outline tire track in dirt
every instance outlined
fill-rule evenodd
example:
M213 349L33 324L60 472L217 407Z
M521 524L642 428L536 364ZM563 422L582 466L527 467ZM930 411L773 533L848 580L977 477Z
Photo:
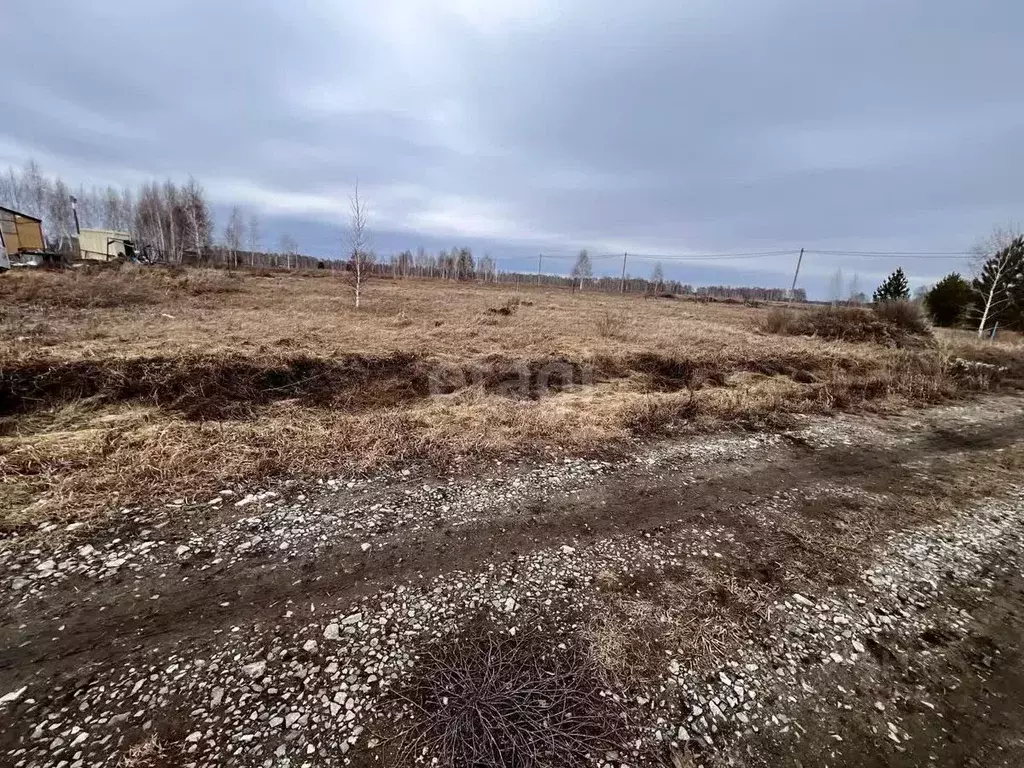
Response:
M210 571L184 585L168 580L132 581L117 586L104 582L78 594L67 589L34 617L7 618L3 626L0 666L9 687L26 678L43 679L86 665L121 662L136 653L181 643L197 654L216 631L232 625L275 621L283 601L298 597L309 603L331 601L333 610L342 610L349 602L397 583L500 562L562 542L582 545L600 539L715 523L728 525L756 539L757 531L739 510L779 491L800 492L831 483L852 485L873 493L896 493L912 479L905 465L952 454L990 451L1013 443L1021 433L1024 417L1016 417L955 430L943 427L926 430L912 444L895 450L885 445L838 446L819 449L802 441L798 436L763 457L742 458L689 471L685 466L656 474L633 468L608 477L579 493L526 504L470 526L416 533L382 550L365 554L350 546L339 546L270 571L263 562L225 572ZM63 629L55 635L53 616L58 616ZM148 599L159 591L160 600Z

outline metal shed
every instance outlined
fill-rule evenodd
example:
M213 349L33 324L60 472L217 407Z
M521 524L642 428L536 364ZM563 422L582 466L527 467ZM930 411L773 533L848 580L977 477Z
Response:
M96 260L105 261L116 259L132 258L134 254L134 249L130 234L112 230L90 229L81 229L78 235L80 258L87 260Z
M3 243L8 255L13 257L22 251L45 251L45 243L41 219L4 207L0 206L0 235L2 235Z

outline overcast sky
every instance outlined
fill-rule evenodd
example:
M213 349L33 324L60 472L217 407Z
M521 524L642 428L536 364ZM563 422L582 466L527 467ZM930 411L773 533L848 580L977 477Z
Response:
M995 225L1024 220L1024 93L1020 44L1024 5L1020 0L772 0L558 0L409 0L272 2L268 0L5 0L0 36L4 72L0 108L0 165L20 165L29 157L75 184L133 183L152 177L199 178L218 207L240 204L264 215L269 239L289 229L306 251L328 256L339 250L348 192L356 178L368 203L378 251L468 243L497 256L503 267L524 266L544 250L554 271L567 269L572 251L585 246L598 253L687 254L789 250L965 251ZM666 273L687 281L786 284L794 255L756 259L666 263ZM867 281L901 263L918 283L939 276L958 260L811 256L805 261L807 287L820 290L837 264ZM630 270L645 275L651 266L637 258Z

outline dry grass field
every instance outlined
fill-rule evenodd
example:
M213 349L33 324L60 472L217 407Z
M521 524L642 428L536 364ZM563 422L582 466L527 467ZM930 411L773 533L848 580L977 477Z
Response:
M511 286L374 280L361 311L354 311L348 287L337 275L125 268L119 270L13 273L0 277L0 527L11 532L49 520L82 520L111 508L204 495L230 484L251 484L274 478L308 479L402 462L428 463L450 471L483 459L513 460L538 454L616 452L650 435L724 427L761 428L783 425L795 414L923 405L1021 383L1023 346L1018 339L979 343L969 332L909 333L863 310L853 310L855 325L817 310L773 308ZM977 368L956 359L990 363Z

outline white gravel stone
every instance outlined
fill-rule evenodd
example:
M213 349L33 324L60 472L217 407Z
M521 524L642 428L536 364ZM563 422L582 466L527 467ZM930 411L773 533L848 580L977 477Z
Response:
M267 666L266 661L261 660L243 666L242 671L248 676L254 678L261 678L265 673Z
M0 697L0 704L12 703L20 699L27 689L27 685L7 693Z

